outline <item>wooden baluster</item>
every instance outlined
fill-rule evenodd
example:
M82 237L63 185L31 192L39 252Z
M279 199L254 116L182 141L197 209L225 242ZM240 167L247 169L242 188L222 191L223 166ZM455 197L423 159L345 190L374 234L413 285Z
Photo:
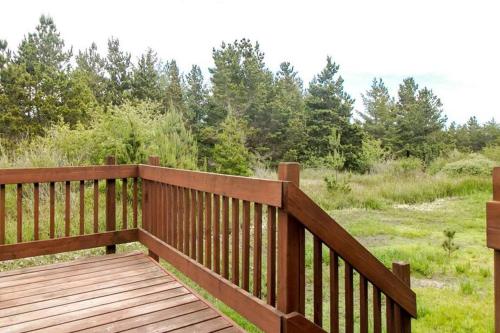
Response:
M396 332L407 333L411 332L411 317L405 310L401 308L398 304L394 303L393 305L394 309L394 325ZM394 262L392 265L392 269L394 274L403 281L403 283L410 287L410 265L406 263L400 262Z
M192 189L191 191L190 189L191 195L191 210L190 217L191 223L190 221L191 227L190 226L191 231L191 235L190 233L191 239L190 238L191 247L191 258L196 260L196 239L197 235L196 230L196 203L197 205L196 198L196 191Z
M93 201L94 199L93 208L93 232L98 234L99 230L99 186L97 178L93 183L93 190L94 188L93 195Z
M382 331L381 308L381 293L379 289L375 286L373 286L373 332L376 333L381 333Z
M128 206L128 179L123 177L122 182L122 229L128 229L128 214L127 210Z
M360 288L359 296L360 302L360 332L363 333L368 333L368 284L366 278L360 274L359 286Z
M253 251L254 249L253 258L253 295L259 298L261 297L262 280L261 282L262 272L262 205L258 203L254 203L254 242Z
M106 231L116 231L116 204L115 183L116 183L115 179L107 179L106 182ZM106 245L106 254L111 254L116 252L116 245ZM106 159L106 165L116 165L116 160L114 156L108 156Z
M240 285L239 258L239 200L235 198L232 198L232 226L231 230L232 238L232 282L237 285Z
M197 238L197 259L200 264L203 264L203 236L204 232L203 219L204 218L203 213L203 193L201 192L197 192L197 214L198 220L197 233L198 231Z
M162 192L163 214L163 219L162 223L163 227L163 238L164 242L168 243L169 231L169 213L170 207L167 205L169 204L168 197L168 185L163 183L162 187L163 191Z
M177 248L178 250L180 242L179 236L180 232L179 227L179 204L178 193L178 189L177 185L172 187L173 201L173 219L172 223L173 227L173 246Z
M5 184L0 184L0 245L6 244L5 243L5 218L6 214L5 203Z
M334 251L330 250L330 329L332 333L339 333L339 278L339 257Z
M157 198L157 193L155 193L155 187L152 182L148 182L147 195L148 195L147 202L147 219L146 219L149 232L154 233L154 226L156 221L155 216L155 211L157 211L159 207L155 205ZM148 159L148 164L154 166L160 166L160 161L158 156L150 156ZM156 261L159 261L159 255L149 249L147 254Z
M273 206L268 206L267 211L267 235L268 239L267 260L267 303L273 306L277 305L276 304L276 208Z
M22 242L22 218L23 220L22 213L22 184L17 184L17 242L20 243Z
M229 198L225 195L222 200L222 258L222 265L223 267L222 272L222 276L227 279L229 279Z
M85 196L84 192L85 188L85 182L81 179L79 186L79 234L82 235L85 233L85 218L84 214L85 206Z
M65 185L65 237L69 237L71 232L70 219L71 212L70 203L70 197L71 189L70 182L66 180Z
M214 193L213 198L213 230L214 228L213 237L213 265L214 265L213 269L215 273L220 274L220 196Z
M212 264L212 225L211 221L212 217L212 210L211 193L206 192L205 195L205 263L206 267L211 268Z
M277 308L284 313L297 312L305 314L305 230L302 224L290 215L283 209L279 209L278 222L278 285L279 286ZM284 181L289 181L299 187L299 173L300 167L298 163L280 163L278 169L278 179Z
M179 214L178 215L178 250L182 252L184 247L184 229L183 225L184 221L184 199L183 190L182 186L177 188L178 210Z
M190 245L190 215L191 211L190 206L190 200L189 193L190 193L189 189L185 188L183 188L184 200L184 228L183 226L184 232L184 250L183 250L186 255L189 255Z
M157 237L162 240L164 239L164 198L163 187L164 187L162 183L157 183L157 209L158 213L157 230Z
M138 228L138 180L136 176L133 180L133 226L134 228Z
M322 242L318 237L314 236L313 245L313 303L314 323L318 325L318 326L322 326L323 318L323 286L322 282L323 278L322 273Z
M394 305L392 300L386 295L385 297L386 299L386 327L387 333L391 333L395 332L394 326L394 322L393 318L394 314Z
M243 201L243 209L242 238L242 288L249 292L249 277L250 255L250 202L246 201Z
M344 274L345 280L344 284L345 286L345 327L346 333L353 333L354 329L354 315L353 288L353 268L349 263L345 262L345 270Z
M53 239L55 236L55 184L54 182L50 182L49 189L49 202L50 207L49 212L50 212L49 233L50 239Z
M167 185L167 199L168 215L167 220L168 218L167 227L168 231L167 242L168 244L173 245L174 243L174 229L175 231L174 224L174 211L175 209L173 201L173 186L171 185Z
M39 183L34 183L34 208L33 206L34 214L34 240L39 240Z

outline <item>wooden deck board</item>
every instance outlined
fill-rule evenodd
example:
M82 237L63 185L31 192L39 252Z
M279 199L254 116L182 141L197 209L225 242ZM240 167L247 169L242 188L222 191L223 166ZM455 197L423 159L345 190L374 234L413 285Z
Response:
M132 253L80 259L66 263L26 268L0 273L0 332L81 332L120 332L124 331L137 332L212 332L231 329L235 332L242 332L233 322L223 316L144 254L136 252Z

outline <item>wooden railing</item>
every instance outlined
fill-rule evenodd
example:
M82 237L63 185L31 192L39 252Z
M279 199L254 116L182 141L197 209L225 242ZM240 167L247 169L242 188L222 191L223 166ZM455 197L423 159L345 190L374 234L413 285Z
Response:
M32 240L19 235L17 244L0 245L0 260L104 246L113 253L115 244L138 240L147 247L152 258L165 260L209 292L266 332L353 332L356 327L361 332L373 331L406 332L411 331L411 318L416 316L415 294L409 288L409 265L395 263L391 272L299 189L299 165L294 163L279 164L278 181L232 176L159 167L159 158L151 157L148 165L9 170L0 170L0 234L5 235L5 186L14 186L17 190L18 213L23 211L26 184L33 184L33 203L35 213L39 208L40 183L49 183L49 190L57 181L64 184L64 232L58 230L53 217L55 194L49 194L49 227L37 237L40 227ZM79 183L80 213L77 231L73 232L70 209L71 182ZM106 210L103 222L104 228L99 228L99 180L105 180ZM85 218L85 188L93 186L94 219ZM121 186L121 223L116 222L116 192L117 179ZM307 248L313 249L312 268L306 258ZM18 215L17 219L22 231L23 217ZM328 306L323 309L324 297L329 298ZM41 222L37 216L32 223L36 226ZM111 158L106 163L115 164ZM330 321L322 320L329 315Z
M500 332L500 167L498 167L493 170L493 201L487 202L487 247L494 249L494 286L495 320L495 332Z

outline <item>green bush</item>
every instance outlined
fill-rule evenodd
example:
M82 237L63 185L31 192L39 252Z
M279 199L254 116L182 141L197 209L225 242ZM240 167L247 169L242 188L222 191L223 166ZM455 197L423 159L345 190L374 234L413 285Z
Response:
M442 172L450 176L468 175L471 176L487 176L491 174L494 164L491 160L485 158L480 155L475 154L471 154L469 158L446 164L443 168Z
M500 145L495 145L493 146L489 146L484 148L481 153L483 155L490 160L497 162L500 162Z

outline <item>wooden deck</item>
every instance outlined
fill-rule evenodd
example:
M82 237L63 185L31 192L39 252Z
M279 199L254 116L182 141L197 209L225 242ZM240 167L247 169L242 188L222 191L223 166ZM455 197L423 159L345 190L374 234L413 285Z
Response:
M14 270L0 273L0 332L82 332L242 332L233 322L223 316L157 264L154 260L140 252L129 253L87 258L64 263Z

